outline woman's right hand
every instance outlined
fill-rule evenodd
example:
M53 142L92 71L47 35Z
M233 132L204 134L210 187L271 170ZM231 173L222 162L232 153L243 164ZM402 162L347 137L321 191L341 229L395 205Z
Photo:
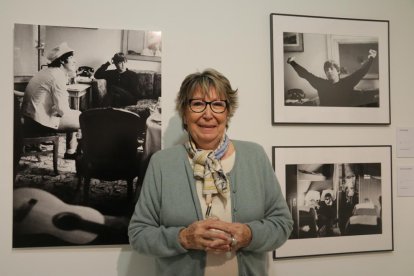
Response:
M187 249L192 249L209 251L222 252L226 252L231 249L230 244L231 239L231 235L223 231L217 230L212 226L214 220L210 219L206 219L208 220L197 221L180 231L179 236L179 240L182 246Z

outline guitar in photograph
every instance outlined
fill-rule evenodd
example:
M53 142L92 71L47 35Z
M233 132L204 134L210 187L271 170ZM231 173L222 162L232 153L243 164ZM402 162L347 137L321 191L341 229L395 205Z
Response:
M105 219L103 215L96 210L89 207L72 205L67 204L52 194L40 189L30 188L19 188L14 191L13 197L13 230L15 235L22 236L26 235L47 234L72 244L81 245L90 243L96 239L98 235L108 230L109 227L105 225Z

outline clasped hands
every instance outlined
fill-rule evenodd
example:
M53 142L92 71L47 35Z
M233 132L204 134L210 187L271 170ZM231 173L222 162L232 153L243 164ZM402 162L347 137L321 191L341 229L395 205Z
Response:
M230 223L218 220L217 218L210 218L201 221L197 221L180 231L179 236L179 240L182 246L187 249L192 249L216 252L219 253L231 251L236 251L241 248L249 245L252 235L250 228L246 224L238 223Z

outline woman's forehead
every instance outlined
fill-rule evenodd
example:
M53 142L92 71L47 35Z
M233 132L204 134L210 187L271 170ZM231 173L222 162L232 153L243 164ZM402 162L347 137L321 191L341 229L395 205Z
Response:
M192 92L190 96L193 97L197 97L206 98L210 97L211 98L217 98L215 97L222 98L226 98L226 97L225 93L222 92L217 90L214 86L205 87L197 86Z

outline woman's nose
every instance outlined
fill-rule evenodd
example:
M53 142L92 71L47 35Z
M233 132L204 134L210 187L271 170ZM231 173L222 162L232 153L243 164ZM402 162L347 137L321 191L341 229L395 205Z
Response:
M203 116L205 118L210 118L212 117L212 113L213 111L211 109L211 105L208 105L204 111Z

